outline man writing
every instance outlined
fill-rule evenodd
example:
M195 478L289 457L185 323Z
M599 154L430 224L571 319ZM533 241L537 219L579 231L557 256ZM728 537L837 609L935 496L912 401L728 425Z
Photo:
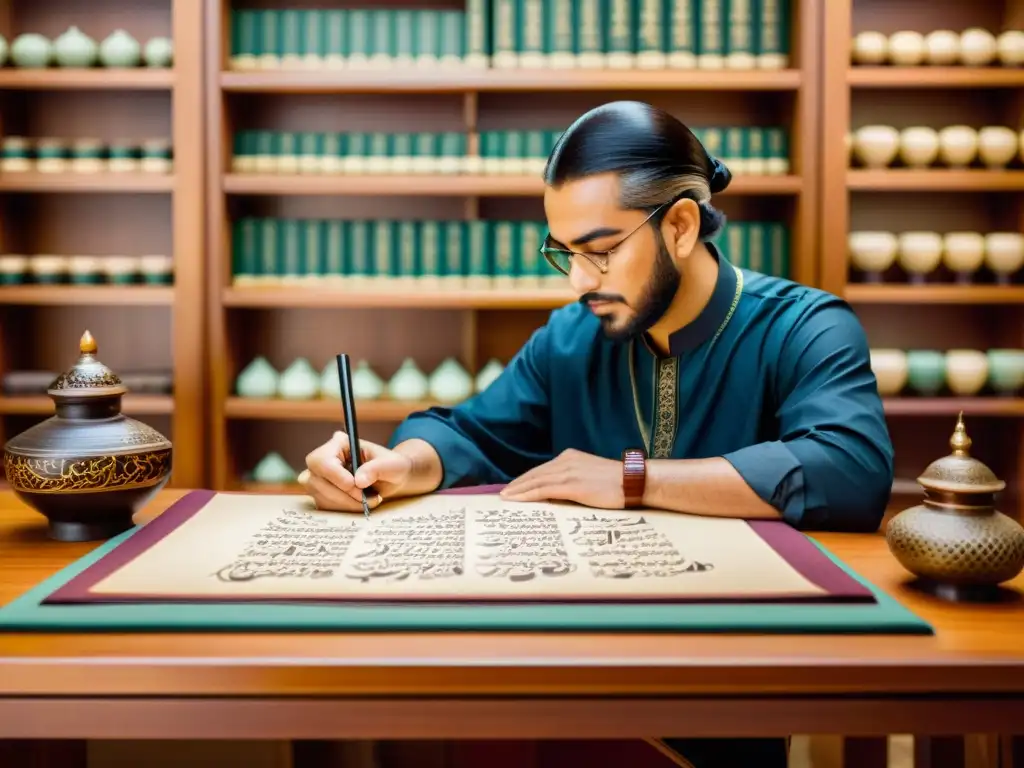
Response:
M504 483L503 498L519 501L564 500L601 508L647 507L698 515L781 519L798 528L872 532L880 525L893 480L893 452L862 326L847 304L832 295L785 280L734 268L709 241L723 227L724 216L711 205L712 194L725 190L732 176L677 119L641 102L614 102L585 113L566 131L553 150L545 170L546 259L566 275L580 302L554 311L487 390L454 408L435 408L411 416L396 429L389 448L362 441L366 459L354 477L345 468L348 440L341 432L309 454L301 482L320 508L360 511L362 489L373 487L372 504L460 485ZM682 750L698 768L714 765L786 766L784 740L695 740Z

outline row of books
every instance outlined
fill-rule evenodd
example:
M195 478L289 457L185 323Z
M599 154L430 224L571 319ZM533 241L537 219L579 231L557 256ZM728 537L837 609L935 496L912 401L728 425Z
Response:
M432 173L505 174L537 174L542 172L548 156L563 131L559 129L485 130L478 134L477 154L469 152L469 135L458 132L335 132L331 133L243 130L235 133L232 170L237 173L427 174ZM788 138L784 127L694 127L694 133L710 152L724 161L733 172L756 175L789 173Z
M244 217L233 223L233 282L238 285L286 281L316 281L342 279L357 283L436 280L463 285L486 287L503 283L565 286L565 276L550 266L539 250L547 233L546 222L525 220L336 220ZM774 222L740 221L729 224L716 242L727 257L738 266L780 276L789 274L789 235L785 224Z
M788 67L790 0L466 0L466 10L365 8L343 9L238 9L231 12L231 69L325 68L380 69L414 65L479 68L508 68L777 69Z

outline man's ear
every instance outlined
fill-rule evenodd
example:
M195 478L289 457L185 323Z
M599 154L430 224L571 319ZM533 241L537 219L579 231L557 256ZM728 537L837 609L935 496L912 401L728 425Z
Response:
M693 200L684 198L674 203L667 211L663 219L661 227L662 235L672 258L680 261L688 257L693 251L700 235L700 210L698 204Z

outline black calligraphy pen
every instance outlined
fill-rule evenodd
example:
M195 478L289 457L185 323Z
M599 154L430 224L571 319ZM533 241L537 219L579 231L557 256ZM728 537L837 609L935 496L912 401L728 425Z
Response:
M350 361L348 354L343 353L336 356L346 429L350 443L351 471L354 477L360 466L362 457L355 410ZM369 518L369 508L364 488L362 492L362 502L365 518Z

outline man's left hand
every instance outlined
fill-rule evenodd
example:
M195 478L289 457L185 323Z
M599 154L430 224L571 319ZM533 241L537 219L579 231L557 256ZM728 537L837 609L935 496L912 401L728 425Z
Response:
M552 500L565 500L597 508L620 509L624 508L624 497L622 483L622 462L604 458L571 449L563 452L556 458L532 469L515 479L502 490L500 495L504 500L526 502Z

